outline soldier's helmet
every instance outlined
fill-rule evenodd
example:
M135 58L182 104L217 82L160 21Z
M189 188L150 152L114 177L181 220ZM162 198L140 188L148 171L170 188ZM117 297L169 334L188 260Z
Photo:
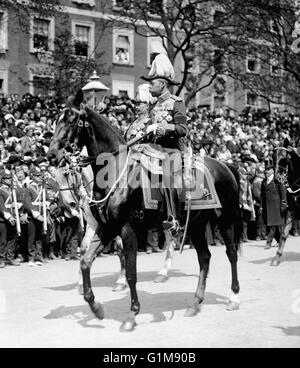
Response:
M156 56L152 63L150 72L149 73L148 77L143 76L140 78L147 81L151 81L157 79L163 79L170 83L172 85L177 85L181 84L179 82L175 80L175 73L174 68L166 54L161 53Z

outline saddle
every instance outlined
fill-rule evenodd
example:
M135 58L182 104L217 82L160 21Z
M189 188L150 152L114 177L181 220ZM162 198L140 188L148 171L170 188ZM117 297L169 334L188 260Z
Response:
M215 189L214 180L208 168L201 157L195 157L193 166L194 178L186 177L183 154L180 150L164 148L156 144L141 144L133 147L131 153L131 165L139 170L140 178L140 185L143 191L144 204L146 209L150 209L157 210L163 200L163 188L171 188L176 190L180 202L184 204L186 201L186 192L190 190L192 201L192 210L219 208L222 207ZM195 183L193 187L189 186L191 182Z

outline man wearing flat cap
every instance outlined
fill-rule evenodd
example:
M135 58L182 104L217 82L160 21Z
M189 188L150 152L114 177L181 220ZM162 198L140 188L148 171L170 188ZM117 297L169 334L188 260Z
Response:
M150 109L150 123L145 130L147 134L153 133L152 143L160 144L163 148L184 149L184 138L187 134L187 124L186 109L181 98L172 94L169 90L170 86L179 84L175 79L175 71L167 55L163 54L158 54L153 61L148 77L142 77L142 79L150 82L150 91L153 97L157 97L157 100ZM175 236L179 229L179 224L176 218L176 207L178 207L178 200L176 191L172 188L166 188L165 195L170 197L168 201L166 197L167 204L170 199L170 205L168 211L168 220L163 222L164 229L169 231Z

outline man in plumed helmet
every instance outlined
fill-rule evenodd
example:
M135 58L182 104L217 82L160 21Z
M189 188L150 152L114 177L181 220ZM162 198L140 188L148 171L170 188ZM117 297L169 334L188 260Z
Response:
M287 195L285 187L275 178L274 163L272 159L268 159L265 163L265 178L262 183L261 191L262 211L263 216L265 223L267 227L267 241L265 249L270 249L274 238L280 243L285 241L284 234L284 224L285 214L287 210Z
M125 134L125 139L128 141L143 135L145 132L147 127L150 123L149 110L150 106L157 100L150 94L150 84L145 83L138 86L136 92L135 98L133 102L135 106L136 118L129 126Z
M153 61L148 77L142 77L142 79L150 82L150 91L153 97L156 97L157 101L150 107L150 122L147 126L146 133L153 135L152 142L160 145L164 148L175 148L183 150L184 144L183 138L187 135L187 124L186 109L181 98L172 94L169 89L172 86L180 84L175 79L175 71L167 55L163 54L158 54ZM176 213L171 213L169 209L168 219L163 224L164 229L170 231L175 235L179 229L179 225L176 219ZM170 188L166 188L167 195L170 197L172 212L177 212L178 200L176 197L176 190Z

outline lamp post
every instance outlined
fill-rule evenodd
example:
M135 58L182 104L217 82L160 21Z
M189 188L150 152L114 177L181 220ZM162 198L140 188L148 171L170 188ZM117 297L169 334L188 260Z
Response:
M94 71L88 82L82 89L84 93L89 105L94 109L98 108L97 107L97 103L99 103L101 99L101 96L103 99L101 92L109 90L109 88L104 85L100 80L100 77L97 75L96 71Z

